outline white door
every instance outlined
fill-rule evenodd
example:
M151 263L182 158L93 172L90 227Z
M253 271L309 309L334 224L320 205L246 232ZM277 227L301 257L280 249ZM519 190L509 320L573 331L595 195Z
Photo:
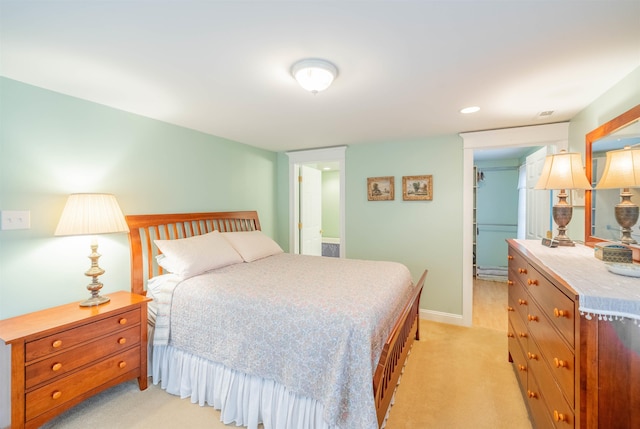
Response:
M527 178L526 182L527 194L527 230L526 239L540 239L546 236L547 231L551 230L550 221L551 208L549 191L534 189L542 171L546 156L549 151L546 146L526 157L526 162Z
M299 170L300 214L300 254L321 256L322 252L322 188L322 171L302 165Z

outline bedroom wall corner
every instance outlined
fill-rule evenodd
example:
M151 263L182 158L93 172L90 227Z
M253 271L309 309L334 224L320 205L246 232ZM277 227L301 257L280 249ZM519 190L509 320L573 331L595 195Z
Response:
M272 236L277 233L279 219L276 212L277 154L226 139L144 117L0 77L0 92L2 99L0 114L0 210L31 210L31 228L27 230L0 231L0 319L6 318L86 298L88 281L84 273L89 267L89 237L54 237L53 233L68 194L78 192L103 192L115 194L125 214L176 213L184 212L258 210L263 231ZM130 289L129 249L126 234L112 234L99 237L100 265L107 272L100 278L104 283L103 293Z

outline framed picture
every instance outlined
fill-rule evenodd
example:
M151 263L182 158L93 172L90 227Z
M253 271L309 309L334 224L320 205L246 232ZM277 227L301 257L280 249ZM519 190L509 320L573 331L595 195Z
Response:
M367 195L369 201L375 201L394 200L394 176L387 176L385 177L377 177L367 178Z
M403 180L402 184L403 190L403 200L433 200L433 184L432 175L422 175L420 176L403 176Z

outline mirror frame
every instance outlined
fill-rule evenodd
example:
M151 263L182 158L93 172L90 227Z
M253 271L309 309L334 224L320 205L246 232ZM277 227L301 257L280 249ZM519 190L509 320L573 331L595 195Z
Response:
M597 140L613 133L635 121L640 119L640 104L607 122L590 132L586 135L585 148L585 172L590 184L592 182L592 145ZM585 190L585 244L593 246L595 243L604 241L606 240L591 236L592 190Z

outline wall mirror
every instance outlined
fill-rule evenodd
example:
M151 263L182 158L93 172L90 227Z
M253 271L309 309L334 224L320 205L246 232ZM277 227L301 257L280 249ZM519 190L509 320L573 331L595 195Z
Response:
M607 151L640 144L640 104L597 128L586 135L585 152L586 174L594 189L601 176L604 168ZM591 244L601 241L620 241L620 227L614 217L614 206L620 202L620 189L605 189L599 190L585 191L585 242ZM640 206L640 189L632 189L633 195L631 200ZM632 228L632 237L640 243L640 231L637 224Z

